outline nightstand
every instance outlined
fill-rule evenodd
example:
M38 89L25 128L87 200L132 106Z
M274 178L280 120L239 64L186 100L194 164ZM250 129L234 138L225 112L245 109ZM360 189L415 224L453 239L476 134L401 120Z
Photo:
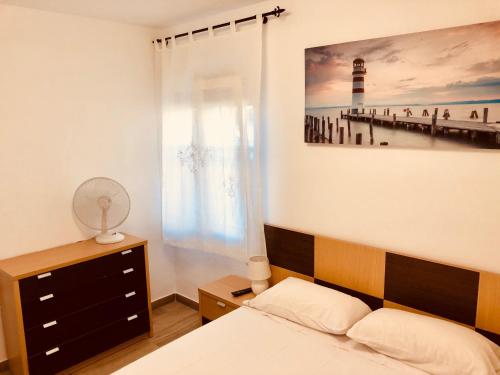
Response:
M203 286L198 289L199 295L199 312L202 319L202 324L205 324L222 316L242 306L243 301L254 298L256 294L250 293L234 298L230 292L250 287L250 280L236 275L230 275Z

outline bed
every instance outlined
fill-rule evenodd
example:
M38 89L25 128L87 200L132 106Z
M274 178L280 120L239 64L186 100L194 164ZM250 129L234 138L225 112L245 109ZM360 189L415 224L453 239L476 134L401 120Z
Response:
M219 375L274 374L412 374L435 373L500 374L500 275L416 258L377 248L266 225L266 245L272 273L271 281L272 288L251 300L248 304L196 330L118 371L117 375L152 374L215 374ZM314 295L300 288L288 294L288 301L295 304L293 308L286 306L291 315L278 313L284 306L281 301L275 310L258 307L255 301L267 294L271 294L290 279L299 280L308 288L342 294L361 302L370 312L341 333L323 331L306 319L293 319L305 304L295 296ZM339 305L331 305L323 308L315 317L321 320ZM323 295L307 305L316 307L324 300L333 301ZM406 346L406 358L400 351L399 342ZM280 299L283 295L275 293L271 303ZM261 307L270 305L268 300Z
M244 306L188 334L129 365L114 374L121 375L152 374L214 375L281 374L293 375L306 374L311 375L342 374L425 374L420 371L372 350L365 346L357 343L345 336L332 335L314 330L273 315Z

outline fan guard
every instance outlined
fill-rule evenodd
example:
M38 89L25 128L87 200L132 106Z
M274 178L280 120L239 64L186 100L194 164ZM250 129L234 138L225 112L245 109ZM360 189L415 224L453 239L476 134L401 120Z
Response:
M116 232L112 233L108 231L115 228L124 222L128 216L130 211L130 199L128 194L124 187L116 181L106 177L95 177L84 182L76 189L73 200L73 208L75 215L82 224L92 229L102 231L96 238L96 242L102 244L121 242L124 238L123 234Z

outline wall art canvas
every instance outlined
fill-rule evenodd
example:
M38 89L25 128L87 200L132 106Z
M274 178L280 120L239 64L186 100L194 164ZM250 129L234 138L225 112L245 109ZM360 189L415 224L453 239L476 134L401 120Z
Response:
M310 48L305 50L305 99L304 142L350 146L438 149L476 149L481 148L500 149L500 21L366 40Z

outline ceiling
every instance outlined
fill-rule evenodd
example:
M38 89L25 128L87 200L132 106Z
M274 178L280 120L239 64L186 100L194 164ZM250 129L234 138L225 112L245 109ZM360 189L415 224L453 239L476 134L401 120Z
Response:
M77 15L104 19L152 27L161 27L181 23L202 16L206 16L260 2L262 0L0 0L0 4L6 4Z

